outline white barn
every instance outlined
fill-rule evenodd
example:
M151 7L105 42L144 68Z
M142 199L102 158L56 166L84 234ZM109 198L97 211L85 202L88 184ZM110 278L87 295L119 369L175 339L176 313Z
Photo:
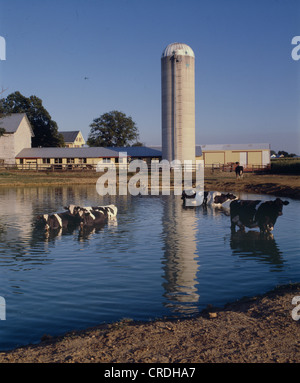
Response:
M31 140L34 135L31 125L25 113L18 113L3 117L0 120L0 127L5 129L4 135L0 137L0 164L10 164L14 165L16 163L15 159L18 153L22 150L26 148L31 148L32 144Z

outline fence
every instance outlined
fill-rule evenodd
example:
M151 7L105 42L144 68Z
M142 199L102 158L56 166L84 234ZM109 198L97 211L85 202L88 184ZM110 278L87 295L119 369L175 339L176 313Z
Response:
M48 172L80 171L96 171L97 167L97 164L39 164L34 163L18 164L6 164L0 163L0 169L25 171ZM215 163L213 164L205 164L204 166L205 170L209 170L212 172L218 171L227 172L234 172L235 164L227 164ZM270 165L245 165L244 168L244 173L266 172L270 171ZM128 169L129 164L109 163L102 163L103 169L114 165L117 170L121 169L126 169L130 172ZM156 171L164 169L164 165L154 162L150 166L148 163L148 170ZM198 166L194 164L185 166L184 170L195 172L197 168L195 167ZM176 166L171 169L176 170Z
M212 173L216 171L229 172L234 172L235 170L236 164L227 164L216 163L212 164L205 164L205 169L207 170L211 170ZM269 172L271 168L271 164L265 165L260 165L252 164L254 165L249 164L251 165L244 165L244 173L258 173Z

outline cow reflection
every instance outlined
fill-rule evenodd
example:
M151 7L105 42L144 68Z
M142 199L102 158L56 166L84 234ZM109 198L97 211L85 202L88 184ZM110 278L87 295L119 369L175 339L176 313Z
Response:
M283 260L282 253L279 248L272 234L268 236L262 236L259 232L255 231L251 231L245 232L239 230L239 231L231 233L230 246L233 251L233 255L237 255L241 258L248 259L254 259L259 262L260 262L274 266L273 271L280 271L283 267Z

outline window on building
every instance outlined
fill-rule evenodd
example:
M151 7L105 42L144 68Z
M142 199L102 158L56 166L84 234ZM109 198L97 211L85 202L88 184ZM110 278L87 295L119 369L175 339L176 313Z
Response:
M55 158L55 164L62 164L62 158Z
M43 164L50 164L50 158L43 158Z
M67 158L67 163L70 164L74 164L75 161L74 158Z
M103 158L103 163L111 163L111 158Z

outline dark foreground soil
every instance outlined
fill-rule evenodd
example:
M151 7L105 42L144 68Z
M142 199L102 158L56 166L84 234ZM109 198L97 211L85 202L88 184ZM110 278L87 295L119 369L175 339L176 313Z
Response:
M158 320L151 322L143 323L126 320L110 325L104 325L79 332L72 332L57 338L46 336L39 345L31 345L11 351L0 353L0 363L7 363L186 363L300 363L300 322L295 315L300 315L300 283L286 286L282 286L264 295L251 298L246 298L221 308L209 307L198 316L191 319ZM292 298L299 296L299 306L292 304Z

